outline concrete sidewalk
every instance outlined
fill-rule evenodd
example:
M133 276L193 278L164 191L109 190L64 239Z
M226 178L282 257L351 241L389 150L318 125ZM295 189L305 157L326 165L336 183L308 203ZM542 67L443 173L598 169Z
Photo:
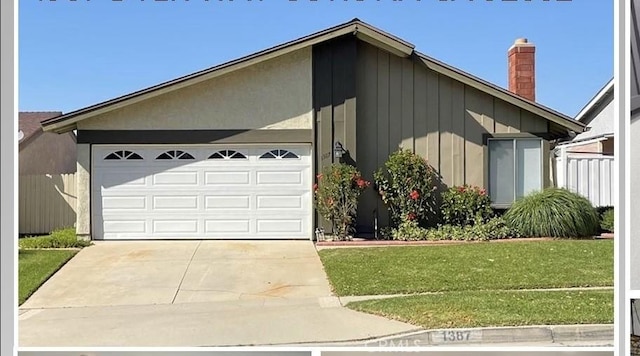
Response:
M277 299L195 303L75 308L38 309L24 311L19 317L19 345L33 347L131 346L143 347L234 346L270 345L275 344L335 342L370 339L374 337L418 330L415 326L343 308L337 302L324 299L309 299L283 300Z

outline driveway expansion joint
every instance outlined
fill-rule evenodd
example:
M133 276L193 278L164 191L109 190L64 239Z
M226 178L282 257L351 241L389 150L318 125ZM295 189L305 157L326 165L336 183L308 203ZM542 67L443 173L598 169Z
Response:
M189 269L191 265L198 250L202 243L201 239L196 246L186 267L181 278L175 293L172 299L171 304L174 304L178 295L181 290L181 287L183 283Z

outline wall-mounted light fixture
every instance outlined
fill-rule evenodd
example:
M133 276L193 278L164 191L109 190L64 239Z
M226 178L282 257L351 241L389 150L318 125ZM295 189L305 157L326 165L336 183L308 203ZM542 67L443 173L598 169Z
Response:
M341 158L346 152L346 151L342 145L341 142L337 141L334 144L334 157L339 158Z

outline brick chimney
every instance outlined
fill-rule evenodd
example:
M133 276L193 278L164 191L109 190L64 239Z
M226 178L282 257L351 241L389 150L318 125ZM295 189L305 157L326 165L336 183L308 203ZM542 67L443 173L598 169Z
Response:
M525 38L518 38L508 51L508 59L509 91L510 91L531 101L535 101L535 46Z

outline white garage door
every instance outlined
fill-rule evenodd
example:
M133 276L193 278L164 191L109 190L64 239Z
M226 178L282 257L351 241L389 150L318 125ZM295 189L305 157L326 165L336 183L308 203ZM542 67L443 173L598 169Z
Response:
M196 146L116 146L94 145L92 163L92 216L93 236L97 239L178 239L182 238L219 239L310 238L312 226L311 158L309 146L280 145L256 146L222 146L218 145Z

